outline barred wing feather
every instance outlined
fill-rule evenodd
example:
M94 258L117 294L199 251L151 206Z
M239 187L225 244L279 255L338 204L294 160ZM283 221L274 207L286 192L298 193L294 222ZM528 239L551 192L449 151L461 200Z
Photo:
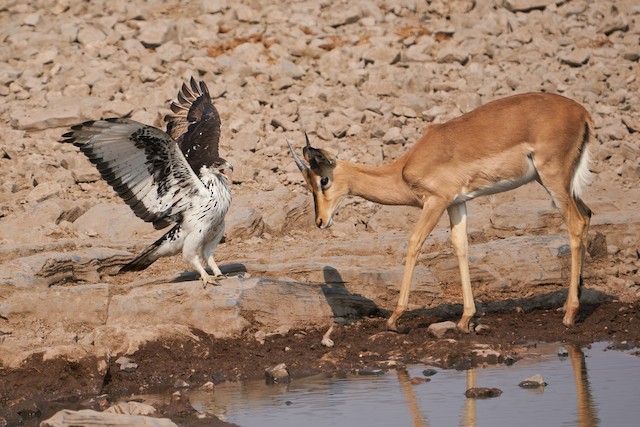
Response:
M159 229L181 220L183 214L190 206L191 195L207 190L189 165L177 144L170 136L160 130L129 119L108 119L106 120L86 122L72 127L72 132L64 134L64 142L69 142L79 147L82 151L97 168L101 175L118 194L132 209L137 216L147 222L152 222L155 228Z

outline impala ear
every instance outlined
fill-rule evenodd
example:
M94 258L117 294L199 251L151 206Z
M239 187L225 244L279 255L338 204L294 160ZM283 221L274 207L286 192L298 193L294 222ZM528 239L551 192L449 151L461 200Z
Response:
M305 157L309 163L311 169L316 169L331 168L335 167L335 161L334 156L330 153L324 150L318 149L312 147L308 149L306 147L303 151Z
M334 156L330 153L324 150L318 149L311 147L307 133L305 131L306 146L303 150L303 154L312 169L319 170L327 167L331 168L335 167L335 160Z

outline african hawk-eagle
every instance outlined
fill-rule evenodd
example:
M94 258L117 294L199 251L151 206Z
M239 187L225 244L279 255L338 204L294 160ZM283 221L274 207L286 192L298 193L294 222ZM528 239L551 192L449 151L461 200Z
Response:
M184 260L194 266L205 284L214 283L222 274L214 259L214 249L223 237L225 216L230 206L232 197L225 169L233 169L231 165L219 155L220 118L204 82L196 82L192 77L189 85L183 84L176 101L171 103L172 114L166 116L167 132L126 118L116 118L82 123L71 127L71 131L63 135L64 140L77 146L97 168L103 178L131 208L138 217L160 229L173 225L169 231L122 268L119 272L143 270L161 257L174 255L182 250ZM207 274L204 265L206 261L214 276Z

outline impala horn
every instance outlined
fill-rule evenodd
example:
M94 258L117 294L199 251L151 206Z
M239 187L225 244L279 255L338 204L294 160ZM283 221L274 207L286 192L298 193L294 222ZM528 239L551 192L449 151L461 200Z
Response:
M304 162L296 153L294 149L288 140L286 141L290 149L292 155L297 166L301 172L305 171L308 167ZM308 137L307 139L307 144L308 142Z

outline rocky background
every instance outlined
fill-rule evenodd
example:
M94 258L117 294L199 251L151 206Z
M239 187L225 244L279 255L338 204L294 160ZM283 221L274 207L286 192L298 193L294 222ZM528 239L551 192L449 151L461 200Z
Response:
M380 165L404 152L430 122L441 123L499 97L530 91L558 92L583 104L593 115L597 137L591 168L595 180L583 199L595 211L582 301L612 298L635 302L640 296L638 249L640 234L640 5L635 1L473 0L278 1L243 0L161 1L3 0L0 9L0 364L15 366L33 353L46 352L44 357L131 354L143 341L173 334L188 336L191 326L216 336L255 335L256 339L294 327L321 326L395 306L407 237L418 211L401 207L384 207L352 197L344 202L330 230L320 231L313 226L313 205L286 147L286 140L301 148L304 130L315 144L347 160ZM192 75L206 82L222 117L222 155L235 165L233 206L228 216L226 239L216 253L224 272L244 274L205 291L180 256L162 260L143 272L111 277L112 272L161 234L134 216L75 147L58 142L69 125L92 119L125 115L160 128L180 85ZM521 189L470 202L471 272L479 309L513 309L514 299L519 306L562 305L569 260L566 231L543 188L530 184ZM434 307L460 311L460 294L456 263L448 242L446 217L423 246L409 308Z

